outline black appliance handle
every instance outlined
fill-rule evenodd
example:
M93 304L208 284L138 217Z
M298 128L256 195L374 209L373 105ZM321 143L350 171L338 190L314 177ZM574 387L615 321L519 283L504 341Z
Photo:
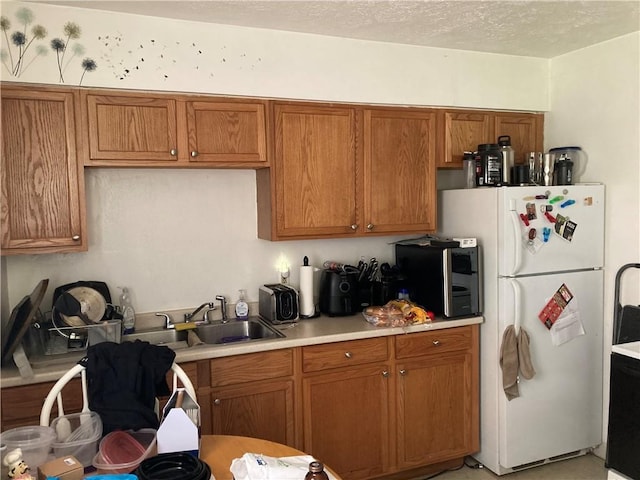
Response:
M620 318L622 310L619 299L620 295L620 286L622 274L629 268L640 268L640 263L628 263L621 267L616 274L615 281L614 307L613 326L613 345L618 344L621 332L621 325Z

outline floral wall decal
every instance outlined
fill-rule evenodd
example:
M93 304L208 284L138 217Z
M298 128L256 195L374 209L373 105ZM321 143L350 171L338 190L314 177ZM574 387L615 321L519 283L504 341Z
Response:
M41 25L37 24L28 29L35 19L31 10L27 8L19 8L15 14L19 27L10 34L11 22L7 16L0 16L0 29L4 35L7 47L0 50L0 61L12 77L20 77L37 58L46 56L49 52L45 45L41 43L35 44L33 50L29 49L35 41L44 41L48 34L47 30ZM64 74L73 59L84 55L86 49L80 44L72 41L81 37L81 27L75 22L66 22L63 28L64 36L52 39L49 45L56 57L56 63L60 83L65 83ZM81 86L85 73L94 71L98 66L92 58L83 58L82 63L82 72L79 82ZM68 57L67 51L72 52Z

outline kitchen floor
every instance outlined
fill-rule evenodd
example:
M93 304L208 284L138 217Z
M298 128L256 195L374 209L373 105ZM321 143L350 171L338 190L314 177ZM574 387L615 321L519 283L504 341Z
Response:
M464 466L460 469L446 472L434 476L422 477L412 480L426 480L432 478L439 480L494 480L498 479L513 480L607 480L607 471L604 466L604 460L592 454L588 454L579 457L547 464L502 476L498 476L489 470L484 468L480 469ZM470 465L477 463L472 459L468 458L466 462Z

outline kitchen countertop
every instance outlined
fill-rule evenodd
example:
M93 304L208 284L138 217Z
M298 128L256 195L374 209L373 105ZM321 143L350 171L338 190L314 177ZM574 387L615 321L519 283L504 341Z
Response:
M612 352L624 355L633 358L640 360L640 341L635 341L635 342L613 345L612 348Z
M176 350L176 362L181 363L199 360L303 346L419 332L457 327L482 323L484 317L475 317L447 320L437 318L433 322L405 327L377 327L368 323L360 314L346 317L327 317L323 316L313 319L305 319L293 324L276 326L286 337L275 339L267 339L251 342L241 342L224 345L202 345ZM80 358L82 354L75 354L75 357L67 357L60 359L50 356L50 361L33 367L34 376L30 378L22 378L16 366L1 368L0 388L52 381L56 380Z

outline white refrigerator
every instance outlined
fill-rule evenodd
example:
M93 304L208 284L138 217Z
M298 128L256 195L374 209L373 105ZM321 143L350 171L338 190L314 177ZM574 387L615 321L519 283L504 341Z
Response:
M585 453L602 442L603 376L603 332L604 186L599 184L566 186L491 187L439 191L439 234L448 237L476 237L482 254L483 301L484 322L481 326L480 373L480 452L473 457L499 475ZM529 335L531 360L536 373L530 380L518 377L519 396L508 401L503 388L500 354L503 333L508 324L524 328Z

